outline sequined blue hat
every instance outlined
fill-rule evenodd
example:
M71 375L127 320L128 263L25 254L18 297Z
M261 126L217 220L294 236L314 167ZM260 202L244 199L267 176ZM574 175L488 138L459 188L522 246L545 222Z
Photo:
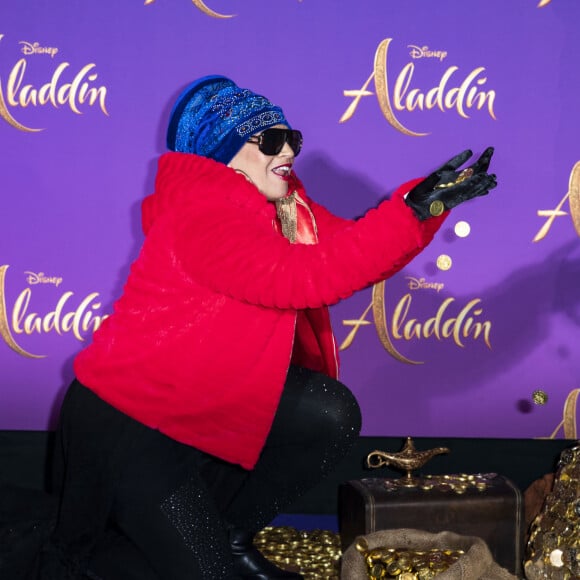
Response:
M204 77L193 82L179 96L171 112L167 136L167 146L171 151L191 153L211 158L225 164L229 163L251 135L278 124L289 125L282 110L264 97L242 88L226 77L213 75Z

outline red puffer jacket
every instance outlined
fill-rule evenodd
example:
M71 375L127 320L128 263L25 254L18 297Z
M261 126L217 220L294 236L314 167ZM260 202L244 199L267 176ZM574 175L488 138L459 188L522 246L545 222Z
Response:
M92 344L75 359L75 371L79 380L107 402L133 418L173 438L248 469L255 465L273 420L290 361L337 377L337 359L327 306L398 271L425 247L441 224L442 217L419 222L401 197L415 182L401 188L394 196L356 221L340 219L306 198L300 181L295 180L299 194L309 204L318 228L318 244L292 244L278 231L275 207L250 182L224 165L192 154L168 153L160 158L155 192L143 202L143 223L146 239L113 312L95 333ZM300 323L296 326L297 312L302 311Z

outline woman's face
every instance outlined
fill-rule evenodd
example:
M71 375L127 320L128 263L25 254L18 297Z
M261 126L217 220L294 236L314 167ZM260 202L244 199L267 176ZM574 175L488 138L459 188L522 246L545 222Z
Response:
M261 152L257 144L246 142L228 165L235 170L243 172L248 178L268 200L274 201L288 195L288 181L294 160L294 154L288 143L284 143L282 150L276 155L266 155ZM284 125L276 125L275 128L288 128Z

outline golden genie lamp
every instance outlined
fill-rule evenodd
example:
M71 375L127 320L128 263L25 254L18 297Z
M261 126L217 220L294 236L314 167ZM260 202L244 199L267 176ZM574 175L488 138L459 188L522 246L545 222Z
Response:
M416 487L418 484L418 480L412 476L412 471L421 468L431 459L437 455L451 452L448 448L440 447L422 451L417 451L411 437L407 437L404 445L401 451L396 453L375 450L368 454L366 461L367 467L374 468L378 468L384 466L390 466L394 468L405 472L405 476L401 479L400 484L407 487Z

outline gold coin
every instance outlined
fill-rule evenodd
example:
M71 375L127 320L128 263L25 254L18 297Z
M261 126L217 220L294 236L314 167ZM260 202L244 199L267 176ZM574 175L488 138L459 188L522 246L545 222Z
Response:
M455 185L457 183L455 182L446 182L448 183L444 183L436 185L434 189L443 189L451 187Z
M410 571L412 567L412 563L410 558L408 557L400 557L397 562L398 567L400 568L401 572L408 572Z
M445 207L443 202L439 200L435 200L430 204L429 209L429 211L432 216L439 216L445 211Z
M383 551L381 557L381 561L385 563L386 564L393 562L396 558L395 554L391 552L387 551Z
M397 562L396 561L391 563L387 566L387 572L392 576L396 576L400 574L401 573L401 569Z
M535 390L532 395L533 402L537 405L545 405L548 399L548 395L542 390Z
M436 263L438 268L443 271L446 271L450 269L452 265L452 260L448 255L442 254L437 258L437 262Z

